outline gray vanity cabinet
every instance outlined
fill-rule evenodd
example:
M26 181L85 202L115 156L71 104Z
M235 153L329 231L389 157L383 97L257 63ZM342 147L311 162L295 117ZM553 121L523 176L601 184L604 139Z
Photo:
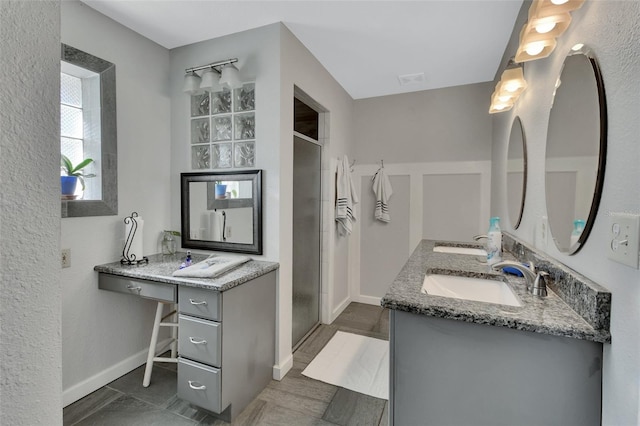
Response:
M424 316L396 310L390 310L390 344L391 352L390 391L390 425L397 425L536 425L599 425L601 416L602 344L596 342L439 318Z
M276 272L271 272L222 292L196 287L180 287L178 297L179 303L178 394L180 398L217 414L225 421L232 421L257 395L270 382L275 358L275 336Z

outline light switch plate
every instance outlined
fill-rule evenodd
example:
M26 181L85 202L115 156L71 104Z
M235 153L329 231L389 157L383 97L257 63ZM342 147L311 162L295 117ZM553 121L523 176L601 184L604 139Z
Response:
M61 264L62 268L69 268L71 265L71 250L69 249L62 249L61 254Z
M610 217L608 245L608 257L612 260L639 269L640 234L640 215L621 213L611 213Z

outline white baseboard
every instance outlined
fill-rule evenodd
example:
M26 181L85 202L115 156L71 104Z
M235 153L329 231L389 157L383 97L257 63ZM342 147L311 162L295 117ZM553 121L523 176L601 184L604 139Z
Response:
M359 295L354 298L355 303L356 302L372 305L375 305L380 306L381 298L379 297L360 295Z
M284 377L293 366L293 357L291 353L287 357L284 362L278 365L274 365L273 370L273 379L279 381L283 379Z
M343 301L339 303L337 307L332 310L331 314L330 323L334 323L333 322L346 308L351 302L352 300L348 295Z
M63 390L63 407L65 407L102 387L116 379L124 375L146 363L148 353L148 349L144 349L128 358L88 378L83 381ZM170 339L164 341L159 343L158 346L168 343Z

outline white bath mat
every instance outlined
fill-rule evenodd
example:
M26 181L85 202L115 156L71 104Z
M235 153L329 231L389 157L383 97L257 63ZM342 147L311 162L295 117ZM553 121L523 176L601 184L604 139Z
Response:
M389 383L389 341L338 331L320 352L305 369L302 374L308 377L378 398L388 399Z

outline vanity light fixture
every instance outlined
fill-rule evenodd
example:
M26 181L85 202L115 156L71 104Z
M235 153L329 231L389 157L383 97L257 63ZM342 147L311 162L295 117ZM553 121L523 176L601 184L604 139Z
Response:
M221 87L219 83L220 76L216 70L212 68L204 70L201 77L201 82L199 88L204 91L215 92L221 90Z
M200 88L201 78L197 73L191 71L186 74L184 78L183 90L185 93L194 94L198 92Z
M513 67L514 63L512 59L509 63L510 68L505 69L491 97L491 103L489 111L490 114L507 111L511 109L523 91L527 88L527 84L524 78L522 66Z
M236 89L242 87L242 81L240 78L239 71L233 64L229 63L229 64L223 66L221 73L220 81L219 82L221 86L226 87L230 89Z
M519 44L515 57L515 61L520 63L543 58L548 57L556 47L556 39L566 31L571 22L571 17L570 12L581 7L585 0L534 0L529 8L528 21L523 27L520 33Z
M539 16L548 16L565 13L571 12L580 8L586 0L534 0L534 1L531 7L536 7L538 17Z
M223 72L225 68L230 67L236 72L228 71L226 72L232 76L226 79L234 82L234 87L226 83L227 88L237 88L242 86L238 69L231 64L238 62L238 58L234 58L225 60L191 68L185 70L185 74L186 72L183 88L184 93L193 94L203 91L216 91L220 90L221 86L225 86L220 75L224 76ZM202 76L198 75L197 71L203 71Z

